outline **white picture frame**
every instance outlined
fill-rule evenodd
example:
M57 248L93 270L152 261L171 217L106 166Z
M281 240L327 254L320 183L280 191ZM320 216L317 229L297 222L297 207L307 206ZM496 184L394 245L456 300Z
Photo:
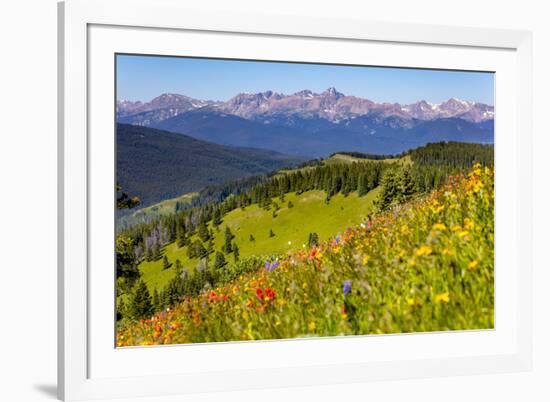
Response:
M532 361L531 304L532 185L531 154L532 37L530 32L487 29L372 22L357 20L329 20L275 15L215 14L186 9L178 0L69 0L59 4L59 248L58 390L60 398L66 400L156 396L187 393L366 381L530 370ZM103 284L94 268L96 251L90 251L90 243L103 226L89 216L96 205L94 178L100 170L109 173L110 165L97 166L112 150L98 155L96 150L103 145L96 133L109 122L109 112L102 113L99 106L112 92L112 77L103 55L127 49L173 54L169 39L161 49L158 35L165 36L212 34L235 44L226 47L226 55L237 52L240 40L252 38L246 54L238 57L261 58L260 49L253 46L253 37L270 44L276 53L276 41L322 43L341 49L339 58L345 57L347 47L360 46L413 48L432 67L455 68L461 59L461 68L494 68L497 74L496 91L508 97L497 108L496 193L510 201L500 207L497 200L496 230L512 257L521 256L521 260L501 257L501 287L497 268L497 298L509 300L506 309L498 309L495 330L489 333L467 331L450 335L420 334L368 337L349 337L345 340L307 340L174 346L167 348L132 348L115 352L113 343L98 341L110 327L96 318L102 308L93 294L99 291L111 292L115 283ZM137 362L167 362L170 356L188 356L189 363L201 357L207 361L214 354L227 356L227 363L215 369L179 370L167 364L164 370L143 372L135 368ZM273 356L272 363L254 364L254 356ZM511 186L499 186L499 172L507 173ZM512 229L499 225L504 212L513 222ZM348 352L361 348L372 351L369 358ZM140 33L140 38L149 37L137 47L130 39ZM395 350L395 356L376 356L375 350L382 351ZM433 52L448 52L436 62L429 54ZM232 353L242 357L240 364L230 365ZM392 64L390 56L382 50L380 59ZM470 61L464 54L476 53L477 61ZM401 351L413 349L415 353L408 355ZM506 80L499 86L498 75ZM408 52L400 52L401 60ZM497 239L497 267L499 255Z

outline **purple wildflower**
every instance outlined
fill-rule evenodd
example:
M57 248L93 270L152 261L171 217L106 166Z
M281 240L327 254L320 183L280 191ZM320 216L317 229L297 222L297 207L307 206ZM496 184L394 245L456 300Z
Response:
M343 289L344 295L347 295L351 293L351 280L345 280L343 284Z
M278 266L279 265L278 261L275 261L271 263L268 261L266 261L265 265L265 269L269 272L271 272L275 270Z

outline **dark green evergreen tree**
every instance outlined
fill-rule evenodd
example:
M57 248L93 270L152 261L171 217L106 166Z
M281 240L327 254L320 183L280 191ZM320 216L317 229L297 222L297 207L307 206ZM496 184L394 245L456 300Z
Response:
M222 216L221 212L219 208L215 208L213 213L212 220L213 224L215 227L219 226L222 222Z
M204 242L207 242L210 238L210 231L209 231L207 226L206 223L202 222L199 224L198 231L198 235L200 239Z
M163 305L162 307L160 296L157 290L155 289L153 293L152 299L152 303L154 311L159 311L163 309Z
M137 279L140 277L140 273L137 267L138 263L134 251L133 242L131 238L120 234L116 239L115 250L116 248L116 258L117 278L123 278L127 285L131 288Z
M217 270L221 269L222 268L227 264L224 254L220 252L216 252L214 264L214 269Z
M133 291L130 295L128 305L126 309L129 317L135 320L147 317L153 314L153 310L152 299L150 294L144 281L138 280L135 286Z
M238 245L235 243L234 242L232 247L233 249L233 255L234 263L236 263L239 261L240 255L240 251Z
M176 259L175 262L175 272L176 276L181 276L183 272L183 267L180 260L178 259Z
M406 202L417 192L415 183L410 166L406 166L401 169L399 180L399 195L398 202Z
M232 241L234 237L229 227L226 226L225 233L225 240L223 250L227 254L232 252Z
M187 240L186 232L184 226L178 226L177 231L176 238L177 242L177 246L180 248L185 247L187 244Z
M311 233L309 233L308 240L308 247L318 246L319 242L319 237L317 233L315 232Z

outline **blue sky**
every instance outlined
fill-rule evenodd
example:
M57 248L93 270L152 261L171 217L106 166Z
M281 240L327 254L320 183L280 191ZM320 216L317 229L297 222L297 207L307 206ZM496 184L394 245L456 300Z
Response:
M204 59L172 57L117 55L117 99L137 100L148 101L163 93L176 93L204 100L226 100L241 92L262 92L268 90L288 94L304 89L320 92L332 86L342 93L369 99L378 102L397 102L403 104L412 103L422 99L434 103L439 103L452 97L485 103L490 105L494 103L494 73L407 69L353 66L344 66Z

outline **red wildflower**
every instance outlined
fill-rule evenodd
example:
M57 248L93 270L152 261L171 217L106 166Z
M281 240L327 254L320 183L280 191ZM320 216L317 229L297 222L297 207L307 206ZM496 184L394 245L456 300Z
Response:
M309 259L311 260L315 260L317 258L318 250L317 248L313 248L310 253L309 255Z
M209 294L208 298L208 302L211 303L216 302L217 300L217 293L215 291L211 291Z
M256 292L256 296L257 296L259 300L263 301L264 299L264 293L262 289L261 288L257 288Z
M271 288L267 288L265 289L266 297L270 298L268 299L270 300L274 300L276 296L276 292Z

